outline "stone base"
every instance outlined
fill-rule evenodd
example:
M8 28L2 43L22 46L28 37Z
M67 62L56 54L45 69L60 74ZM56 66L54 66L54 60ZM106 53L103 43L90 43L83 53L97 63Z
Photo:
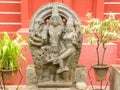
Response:
M29 65L28 67L27 65L26 72L27 70L26 75L26 83L30 85L34 85L35 84L36 86L37 82L37 76L35 70L34 65Z
M92 90L88 88L84 89L78 89L74 87L49 87L39 88L35 85L28 85L25 87L26 88L22 90Z
M78 65L80 66L76 68L75 71L75 76L74 77L76 82L85 82L86 84L86 68L81 65Z
M76 89L75 87L71 87L67 88L69 87L65 88L67 87L61 88L39 88L35 85L20 85L18 89L19 90L79 90L81 89ZM6 85L6 89L4 90L16 90L17 85ZM82 89L85 90L94 90L92 89L91 88L91 87L86 88L88 89ZM105 89L108 90L110 89ZM1 90L1 89L0 88L0 90Z
M85 82L77 82L76 84L76 88L80 90L86 90L87 88L87 86Z
M46 87L44 88L49 88L53 87L56 88L61 87L59 88L67 87L71 88L72 87L76 88L73 86L75 86L75 82L73 85L73 82L50 82L52 81L47 82L43 82L37 83L37 79L38 81L37 76L37 74L36 76L34 65L30 65L28 66L26 72L27 70L27 75L26 73L27 77L26 76L27 80L25 81L27 81L27 85L36 85L38 89L39 86L39 88ZM78 66L75 70L75 72L73 72L74 74L72 78L75 79L72 81L75 81L77 85L77 88L80 90L87 90L86 81L86 71L85 67L81 66ZM83 84L78 84L81 83ZM69 89L72 90L74 89ZM64 90L66 90L65 88Z
M43 83L38 83L38 86L39 88L44 87L71 87L72 86L72 82L62 82L64 83L60 82L45 82Z

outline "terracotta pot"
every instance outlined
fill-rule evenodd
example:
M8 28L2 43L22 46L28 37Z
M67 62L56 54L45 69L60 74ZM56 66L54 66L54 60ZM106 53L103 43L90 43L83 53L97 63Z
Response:
M92 65L92 68L94 68L95 78L96 76L96 81L101 81L106 80L107 74L107 73L109 66L105 64L101 65L99 65L95 64L97 65Z
M16 75L18 70L17 69L13 70L6 70L2 69L1 71L0 69L1 76L1 80L3 78L4 81L9 80L14 76Z

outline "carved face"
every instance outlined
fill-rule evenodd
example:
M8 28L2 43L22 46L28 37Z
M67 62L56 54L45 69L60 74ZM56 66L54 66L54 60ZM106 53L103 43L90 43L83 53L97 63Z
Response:
M74 27L71 25L67 25L65 29L66 29L67 32L69 32L73 31Z
M52 24L56 26L57 24L58 26L60 19L59 21L59 16L52 16L51 20Z

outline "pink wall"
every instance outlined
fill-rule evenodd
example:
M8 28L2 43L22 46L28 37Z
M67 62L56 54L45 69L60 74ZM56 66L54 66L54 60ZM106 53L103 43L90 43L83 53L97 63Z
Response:
M90 84L90 79L88 78L88 74L87 73L91 66L92 65L97 63L96 50L96 45L91 45L87 43L83 43L82 48L82 49L79 61L78 63L81 64L85 65L87 72L86 71L87 79L87 83ZM105 58L105 64L110 64L108 65L112 64L115 64L117 62L115 61L117 57L117 45L113 43L111 43L107 45L107 48ZM95 78L93 74L93 72L91 69L91 73L92 79L95 85L96 84L97 84L95 80ZM100 48L100 52L101 54L103 50Z
M85 16L87 13L88 12L93 12L94 16L95 16L99 18L103 18L104 10L104 0L99 0L101 1L97 0L98 1L94 0L86 0L88 1L84 0L21 0L21 18L22 28L28 28L29 26L30 21L32 16L36 11L37 10L42 6L50 2L60 2L67 5L68 6L77 12L77 13L81 19L84 24L84 20L86 20L85 17Z

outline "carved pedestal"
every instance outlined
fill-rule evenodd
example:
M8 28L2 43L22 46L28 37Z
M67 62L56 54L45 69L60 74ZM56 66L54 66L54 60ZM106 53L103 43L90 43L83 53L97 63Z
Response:
M42 87L49 88L47 87L52 88L56 88L57 86L57 88L61 87L59 88L67 87L71 88L69 87L74 87L74 86L79 89L81 88L81 90L86 90L87 89L86 82L86 68L82 66L81 67L77 67L75 71L75 75L74 79L75 77L75 82L74 83L70 82L51 82L53 81L43 82L45 83L41 82L38 86L40 88L44 88ZM28 64L27 68L26 72L27 70L26 77L27 85L37 85L37 80L38 82L37 77L35 70L34 65L29 65Z

